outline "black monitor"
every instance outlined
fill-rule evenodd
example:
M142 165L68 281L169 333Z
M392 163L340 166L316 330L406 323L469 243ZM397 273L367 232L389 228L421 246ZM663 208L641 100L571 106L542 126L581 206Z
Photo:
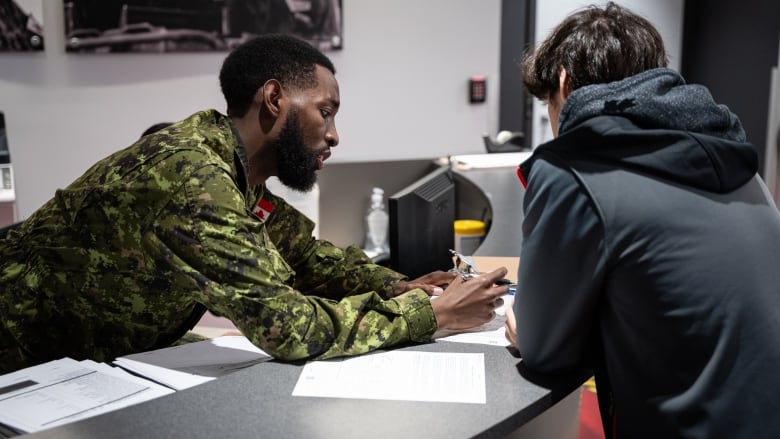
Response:
M455 218L456 201L455 196L455 184L452 172L448 167L440 167L412 183L403 189L388 197L389 211L390 267L412 279L436 270L446 270L452 267L452 260L449 250L453 248L454 238L453 225Z
M0 164L6 164L10 163L10 153L7 140L5 127L4 114L0 111ZM3 181L0 181L0 189L2 186Z

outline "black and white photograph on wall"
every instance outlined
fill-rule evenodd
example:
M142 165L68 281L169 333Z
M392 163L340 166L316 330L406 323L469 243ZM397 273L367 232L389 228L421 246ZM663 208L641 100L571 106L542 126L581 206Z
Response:
M44 47L42 13L42 0L0 0L0 52L19 52L42 51Z
M63 0L64 10L66 51L72 53L127 53L134 52L153 53L226 51L257 35L272 33L282 33L298 36L324 51L341 49L342 43L342 0Z

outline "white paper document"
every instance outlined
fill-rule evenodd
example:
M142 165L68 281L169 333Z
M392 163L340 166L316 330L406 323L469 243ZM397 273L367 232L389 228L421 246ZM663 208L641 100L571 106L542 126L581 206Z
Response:
M296 396L371 399L468 403L486 404L486 393L484 355L480 353L451 353L408 351L390 351L337 360L312 361L305 365L292 394Z
M504 153L497 154L493 153L481 154L473 154L455 155L450 157L450 163L454 166L460 169L478 169L504 167L516 168L519 164L523 162L531 156L533 152L527 151L520 152Z
M61 425L172 393L172 390L103 364L87 361L79 362L69 358L64 358L0 376L0 423L20 432L30 433Z
M507 295L503 297L503 305L495 310L495 316L491 321L479 326L473 328L462 330L449 330L441 329L436 331L433 338L439 341L446 341L470 343L483 344L498 346L509 346L510 342L506 339L505 332L505 324L506 318L505 311L507 306L512 306L514 296Z
M113 361L116 365L174 389L180 390L210 381L239 369L272 359L272 357L254 345L245 336L223 336L207 340L120 357Z

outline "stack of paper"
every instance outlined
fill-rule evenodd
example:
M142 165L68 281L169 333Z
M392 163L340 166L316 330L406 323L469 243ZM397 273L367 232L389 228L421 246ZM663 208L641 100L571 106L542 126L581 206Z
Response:
M533 153L529 151L505 153L473 154L456 155L450 157L450 163L456 168L465 170L472 169L498 168L503 167L515 168L521 163L528 159Z
M116 365L176 390L182 390L214 379L239 369L272 359L270 355L255 346L245 336L223 336L208 340L120 357L114 361Z
M125 370L89 360L77 361L67 357L0 376L0 437L39 431L139 403L208 381L242 368L272 359L269 355L256 347L243 336L225 336L209 340L121 357L114 362Z
M87 360L79 362L70 358L64 358L0 376L0 422L16 433L31 433L104 413L172 393L172 390L108 365Z

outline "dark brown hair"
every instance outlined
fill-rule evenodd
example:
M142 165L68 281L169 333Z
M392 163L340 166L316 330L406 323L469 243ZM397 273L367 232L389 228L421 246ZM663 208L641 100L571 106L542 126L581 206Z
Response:
M540 99L544 100L559 89L559 70L565 67L572 91L586 85L616 81L650 69L667 66L668 59L661 36L649 21L625 8L610 2L603 8L592 5L572 14L559 24L534 52L524 58L522 66L524 84L529 93Z

